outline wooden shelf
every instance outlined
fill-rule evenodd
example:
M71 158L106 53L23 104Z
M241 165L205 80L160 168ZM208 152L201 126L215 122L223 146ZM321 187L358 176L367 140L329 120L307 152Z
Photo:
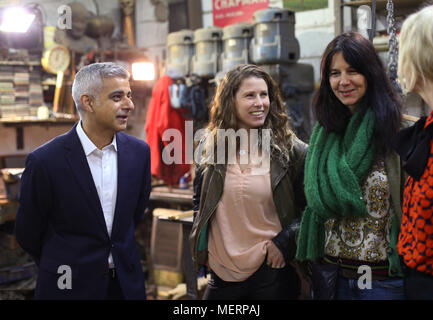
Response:
M153 187L150 196L150 200L155 201L163 201L171 203L188 204L192 204L193 190L191 189L183 189L163 187Z
M14 221L16 216L16 212L18 208L18 201L12 200L0 200L0 224L2 224L9 221Z
M54 118L42 119L26 117L18 117L13 119L9 118L0 118L0 124L2 124L6 126L12 126L35 125L56 125L71 124L76 123L77 119L70 117L72 118Z
M6 60L0 60L0 65L16 65L33 66L41 66L41 62L39 61L22 61L16 60L12 61Z
M373 42L374 48L375 46L376 51L381 52L388 51L389 49L389 36L382 36L378 37L374 37ZM399 35L397 35L397 39L399 40Z
M410 7L420 5L426 1L424 0L393 0L394 6L394 8ZM341 4L342 6L346 6L357 7L363 5L369 5L371 6L373 2L372 0L360 0L358 1L348 1ZM378 9L383 9L386 7L387 1L388 0L377 0L376 5Z
M345 6L352 6L354 7L364 5L371 5L372 3L372 1L370 0L371 1L365 0L367 1L354 1L344 2L340 5Z
M45 85L50 86L50 85L55 86L56 84L56 80L54 79L52 80L45 80L41 82L42 87L43 86Z

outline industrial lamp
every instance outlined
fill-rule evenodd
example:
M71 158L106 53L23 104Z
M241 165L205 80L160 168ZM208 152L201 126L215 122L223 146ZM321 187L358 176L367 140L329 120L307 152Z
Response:
M12 6L0 8L0 42L4 43L0 47L12 48L16 49L39 50L43 49L43 18L40 5L33 3L29 3L18 6Z
M7 32L26 33L36 16L35 14L29 12L23 8L19 7L9 7L4 10L2 17L2 21L0 27L0 31Z
M145 80L150 81L155 79L155 69L153 63L149 62L134 62L136 63L132 63L132 71L133 79L136 80Z

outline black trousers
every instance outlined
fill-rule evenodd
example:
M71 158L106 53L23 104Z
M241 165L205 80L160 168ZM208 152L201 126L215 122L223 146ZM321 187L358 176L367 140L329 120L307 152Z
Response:
M433 300L433 276L407 267L407 272L404 281L405 295L407 300Z
M108 288L107 286L107 291L106 300L124 300L124 296L119 282L119 279L115 270L116 269L110 269L108 273L109 281Z
M203 297L204 300L293 300L298 298L300 291L300 281L296 272L292 267L286 264L284 268L278 269L272 268L264 262L261 266L255 273L245 280L240 282L228 282L221 279L212 271L210 271L211 277L209 281Z

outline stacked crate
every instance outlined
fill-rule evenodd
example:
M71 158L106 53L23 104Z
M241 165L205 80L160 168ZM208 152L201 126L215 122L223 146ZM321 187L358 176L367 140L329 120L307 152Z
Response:
M13 62L7 61L7 63L0 61L0 117L5 118L16 118L37 115L37 108L43 104L43 95L41 81L41 67L34 63L33 64L20 62Z

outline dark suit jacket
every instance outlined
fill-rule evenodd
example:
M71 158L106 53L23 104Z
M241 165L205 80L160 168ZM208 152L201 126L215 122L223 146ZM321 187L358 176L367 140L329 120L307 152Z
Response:
M134 237L134 227L143 216L148 201L151 188L150 165L150 148L145 142L121 132L116 134L118 153L118 178L117 197L111 239L108 233L99 198L84 151L74 127L71 131L54 139L30 153L26 160L26 167L21 180L20 203L16 218L15 233L18 242L34 259L39 267L39 271L35 295L35 299L105 299L108 282L108 257L111 252L125 299L145 299L144 278ZM72 289L59 289L58 280L65 273L57 273L60 265L70 266L72 273Z

